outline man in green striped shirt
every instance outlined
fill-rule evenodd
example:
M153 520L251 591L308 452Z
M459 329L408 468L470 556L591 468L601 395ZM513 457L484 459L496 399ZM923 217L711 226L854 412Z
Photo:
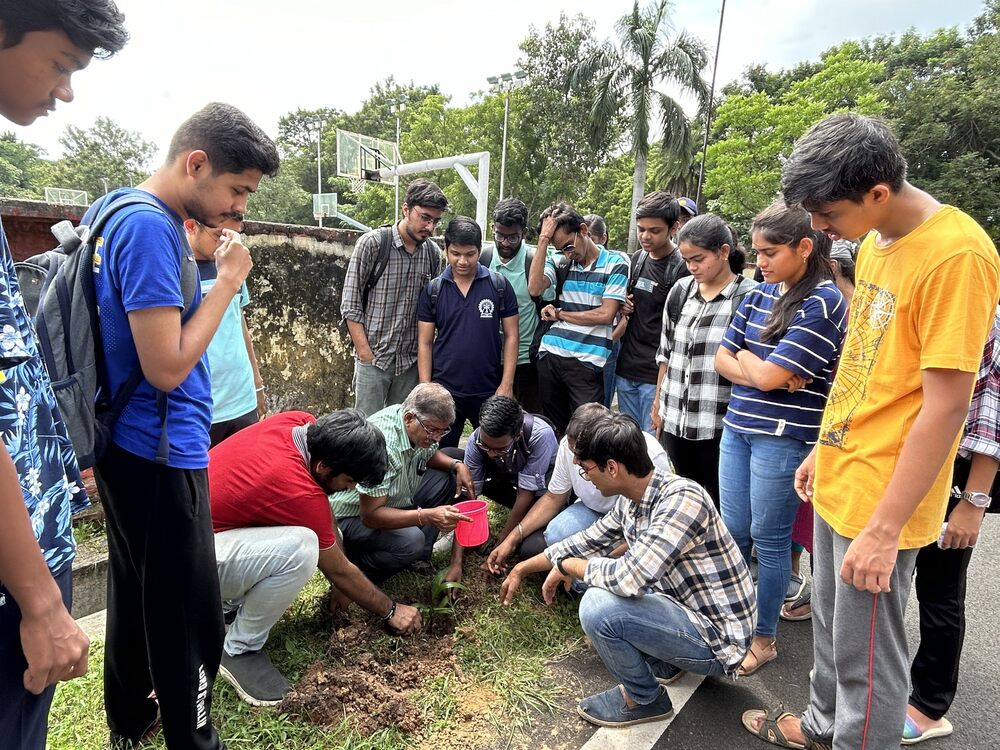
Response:
M426 568L435 540L440 532L451 532L459 520L470 520L450 504L458 498L471 499L475 497L472 477L462 460L463 452L452 449L439 450L438 442L449 430L455 416L454 402L449 392L437 383L418 384L401 405L390 406L369 417L369 421L380 429L386 440L388 467L382 482L376 486L358 485L356 490L340 492L331 496L331 507L343 537L345 554L374 582L379 583L404 568ZM450 570L461 576L461 548L455 544Z

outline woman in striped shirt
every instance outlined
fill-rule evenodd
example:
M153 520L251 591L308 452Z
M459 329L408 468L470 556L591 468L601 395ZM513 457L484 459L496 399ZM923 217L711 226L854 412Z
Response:
M744 296L758 284L742 275L746 255L734 242L729 229L719 216L703 214L688 221L678 235L679 251L691 276L678 280L671 289L664 308L660 345L655 359L659 365L657 388L660 397L654 401L651 418L655 433L668 453L677 473L699 483L709 494L718 509L719 446L723 417L730 399L731 383L715 371L714 358L736 310Z
M737 312L714 360L718 372L734 384L724 423L720 449L720 489L722 517L749 564L751 547L756 546L758 563L758 618L753 641L740 672L747 676L777 656L775 636L779 612L790 578L791 530L800 503L793 487L794 472L818 438L821 419L846 323L846 302L832 279L829 261L830 238L812 229L808 212L776 202L756 217L750 231L764 283L747 295Z

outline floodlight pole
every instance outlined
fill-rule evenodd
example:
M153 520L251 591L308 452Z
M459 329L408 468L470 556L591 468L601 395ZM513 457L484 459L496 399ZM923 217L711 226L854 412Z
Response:
M502 135L502 146L499 191L498 199L502 200L504 196L506 157L506 150L509 114L510 92L525 81L527 73L523 71L516 71L512 73L505 73L498 76L491 76L486 79L491 85L491 90L504 93L504 115Z
M701 161L695 203L700 207L707 154L707 150L714 98L714 93L723 26L726 0L722 0L716 48L714 57L713 70L708 107L706 118L702 157Z
M321 145L323 129L323 122L321 118L317 122L317 194L322 194L322 178L321 155ZM317 218L319 227L323 228L323 219L321 213Z

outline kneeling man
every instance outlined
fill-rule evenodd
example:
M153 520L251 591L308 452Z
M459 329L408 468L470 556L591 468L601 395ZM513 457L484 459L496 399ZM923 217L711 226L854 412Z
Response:
M410 635L421 627L421 617L413 607L396 603L374 586L354 564L347 560L338 540L327 494L352 487L359 482L378 484L386 474L387 456L384 435L358 411L349 408L317 419L305 412L283 412L242 430L210 450L208 471L217 563L223 602L235 610L235 617L226 635L220 672L251 705L276 705L290 687L262 650L271 629L318 567L332 584L334 599L349 599L381 618L391 630Z
M741 554L705 491L697 483L653 467L640 426L630 417L618 413L596 420L578 436L574 452L579 472L606 496L621 495L615 507L590 527L551 546L542 553L515 566L501 586L501 599L508 604L528 573L550 571L542 587L544 601L551 603L560 584L568 588L577 579L590 586L581 600L579 615L583 628L607 668L622 684L581 700L577 713L595 725L619 727L671 717L672 703L664 685L682 669L705 675L732 674L739 666L752 638L756 606L754 587ZM610 555L624 542L628 547L620 557Z

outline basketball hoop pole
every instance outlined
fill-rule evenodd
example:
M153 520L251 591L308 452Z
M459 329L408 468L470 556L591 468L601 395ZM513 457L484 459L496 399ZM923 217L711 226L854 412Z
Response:
M317 193L322 195L322 178L321 155L321 145L323 128L322 127L323 121L320 119L317 124ZM322 216L318 216L318 225L321 229L323 226L323 221Z
M394 168L382 168L377 171L382 178L443 170L454 168L458 173L470 191L477 198L476 221L484 232L486 228L486 215L488 199L490 160L490 152L475 153L402 164ZM467 166L478 165L478 176L473 176Z

